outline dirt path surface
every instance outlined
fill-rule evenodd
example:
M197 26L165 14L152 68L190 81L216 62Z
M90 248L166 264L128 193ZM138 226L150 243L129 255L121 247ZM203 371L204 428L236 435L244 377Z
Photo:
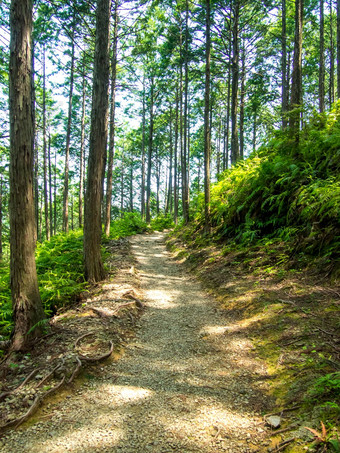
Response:
M134 453L157 452L195 452L199 453L268 451L265 438L266 432L261 415L267 408L267 399L264 393L266 371L262 363L252 355L252 345L238 325L222 316L218 309L217 303L204 293L197 282L176 263L165 250L163 233L132 237L132 246L137 258L142 287L147 307L136 337L128 346L124 356L119 362L102 365L102 373L87 382L50 410L50 417L40 420L32 426L24 427L6 434L0 442L0 452L8 453L25 452L39 453L48 452L115 452Z

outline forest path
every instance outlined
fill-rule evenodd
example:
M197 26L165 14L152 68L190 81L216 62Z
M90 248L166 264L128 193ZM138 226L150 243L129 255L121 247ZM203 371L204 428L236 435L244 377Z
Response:
M102 375L96 376L74 394L62 401L50 420L43 420L32 426L19 428L15 436L11 436L11 445L0 444L0 452L78 452L118 452L131 453L162 452L201 453L267 451L265 438L266 432L260 413L265 409L267 399L264 393L266 371L262 362L251 355L252 345L238 325L218 312L217 303L202 291L200 284L169 256L165 249L163 232L147 235L139 235L132 238L132 247L137 258L142 288L147 306L134 342L129 344L124 355L118 362L106 365Z

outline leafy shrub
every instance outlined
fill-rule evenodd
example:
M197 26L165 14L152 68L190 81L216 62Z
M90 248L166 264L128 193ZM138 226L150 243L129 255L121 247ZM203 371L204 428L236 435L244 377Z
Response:
M140 214L133 212L128 212L130 213L125 213L123 217L114 221L111 226L110 233L110 239L117 239L135 234L142 233L147 230L147 226L146 222L142 220Z
M80 230L65 234L61 233L38 245L36 253L36 261L40 293L46 314L54 313L58 307L65 305L73 296L81 292L87 284L84 279L83 260L83 232Z
M162 231L165 229L169 229L175 226L172 217L169 215L159 214L161 215L159 215L153 219L151 221L150 225L153 230L158 231Z
M312 400L316 400L320 402L320 400L324 400L330 398L336 398L339 402L340 394L340 372L334 372L321 377L317 379L312 387L309 392L309 396Z
M223 239L229 238L241 244L250 244L267 237L283 239L292 243L292 248L296 251L302 250L307 253L324 258L324 262L334 266L340 259L340 102L329 115L315 116L301 134L299 145L292 141L289 132L278 131L270 142L248 158L226 171L220 180L211 188L211 218L214 234ZM199 211L196 219L203 228L204 217L204 208L203 197L199 197Z

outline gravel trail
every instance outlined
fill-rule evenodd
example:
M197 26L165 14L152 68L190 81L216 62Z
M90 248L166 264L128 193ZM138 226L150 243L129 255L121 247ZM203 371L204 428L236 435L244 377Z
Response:
M267 405L264 390L266 371L260 360L253 356L251 343L245 336L240 326L222 316L215 301L202 291L199 283L168 255L165 249L163 232L132 237L132 247L137 258L142 287L147 307L135 339L128 346L122 359L103 368L102 374L89 381L57 405L51 407L49 417L29 426L7 433L0 442L0 452L8 453L25 452L39 453L86 452L120 452L129 453L164 452L229 453L267 451L265 440L266 431L260 415Z

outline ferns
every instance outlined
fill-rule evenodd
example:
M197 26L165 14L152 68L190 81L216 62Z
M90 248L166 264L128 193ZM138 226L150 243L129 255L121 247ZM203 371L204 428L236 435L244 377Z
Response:
M339 258L340 236L340 103L327 115L319 116L315 115L310 124L304 128L299 146L291 142L290 135L279 130L273 140L248 159L225 172L222 179L211 188L211 207L212 223L220 238L229 237L241 243L250 243L266 237L279 237L287 241L294 240L295 246L305 250L312 254L327 257L335 263ZM198 221L203 222L202 218L198 216Z

